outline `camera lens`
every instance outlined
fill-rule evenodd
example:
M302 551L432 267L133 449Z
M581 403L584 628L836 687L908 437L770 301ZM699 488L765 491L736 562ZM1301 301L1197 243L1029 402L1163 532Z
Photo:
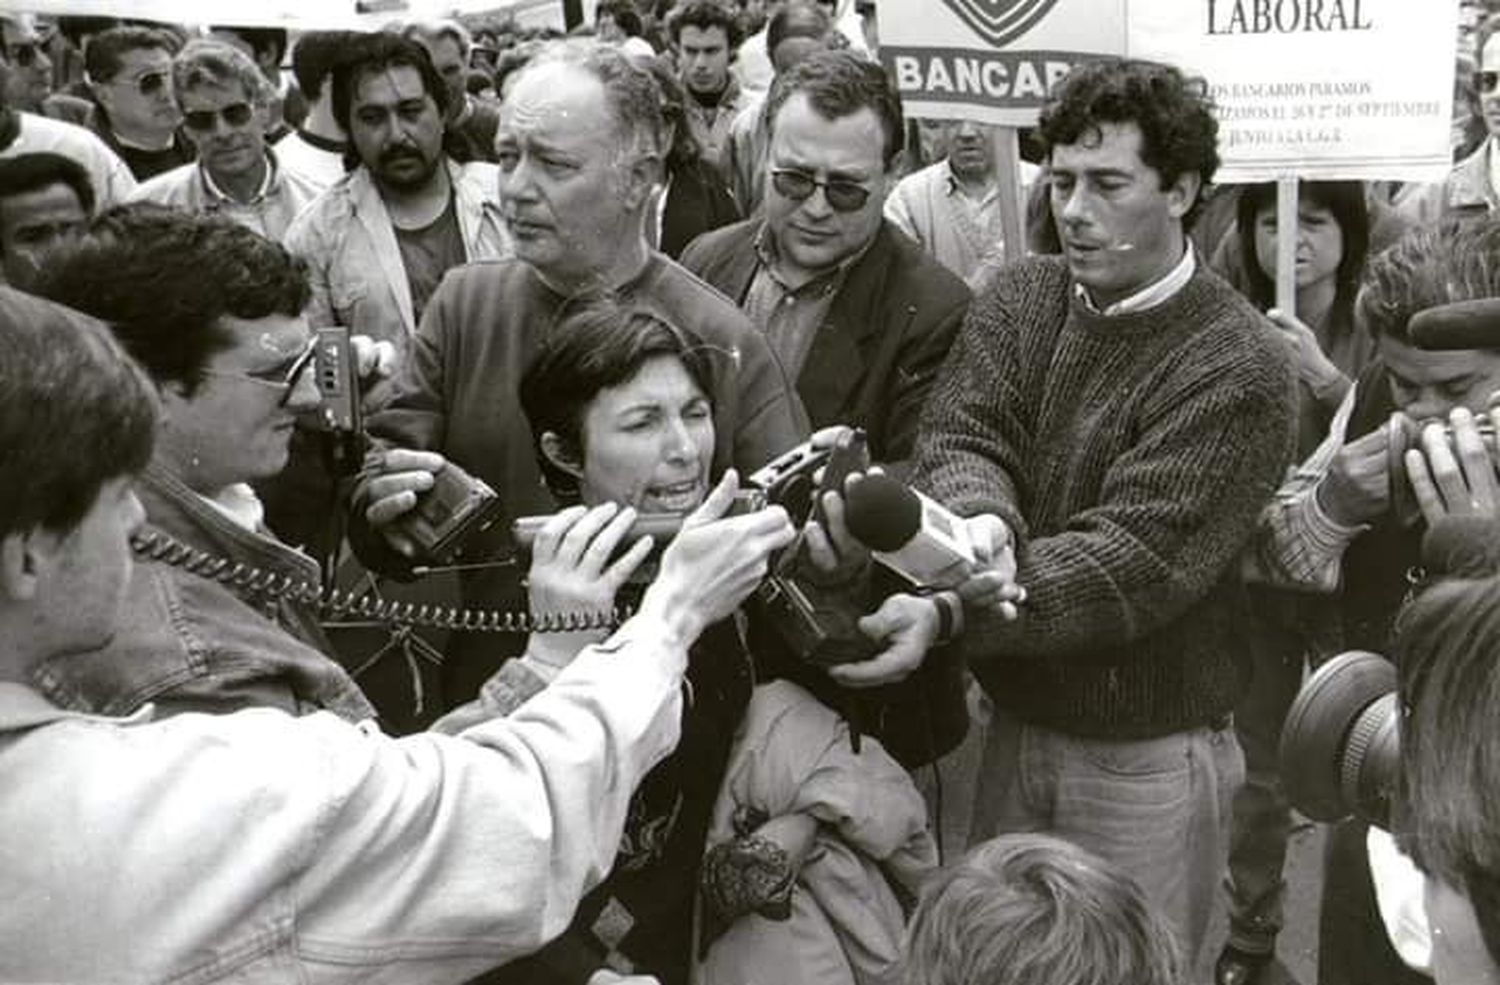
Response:
M1399 776L1399 716L1396 668L1381 655L1355 650L1330 659L1307 680L1288 713L1280 743L1280 766L1288 798L1294 807L1313 820L1332 822L1351 816L1388 830L1391 804Z

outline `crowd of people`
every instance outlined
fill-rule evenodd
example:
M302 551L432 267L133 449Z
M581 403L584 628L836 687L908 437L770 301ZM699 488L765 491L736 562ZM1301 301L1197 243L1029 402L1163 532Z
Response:
M1485 570L1429 585L1423 535L1458 518L1500 521L1500 317L1470 304L1495 344L1432 350L1409 327L1422 311L1500 298L1500 15L1479 25L1460 60L1484 135L1456 122L1452 177L1435 185L1302 182L1294 235L1279 229L1275 185L1217 186L1218 126L1204 85L1173 66L1109 56L1078 65L1049 92L1014 188L1001 187L992 128L969 121L911 121L879 60L873 3L604 0L572 37L486 21L409 21L378 31L284 31L0 13L0 629L0 981L464 981L575 985L1187 985L1272 985L1291 817L1276 752L1283 721L1309 667L1347 648L1391 653L1402 669L1404 800L1390 834L1348 821L1330 830L1318 947L1322 985L1500 982L1500 820L1492 803L1497 585ZM913 500L915 532L892 546L857 519L877 487ZM432 533L478 502L491 513L452 553ZM1426 893L1415 939L1386 923L1393 896ZM1277 307L1278 250L1296 248L1292 307ZM1004 198L1027 202L1024 242L1005 241ZM1370 861L1399 851L1415 862L1404 884ZM940 546L961 560L938 573L911 560Z

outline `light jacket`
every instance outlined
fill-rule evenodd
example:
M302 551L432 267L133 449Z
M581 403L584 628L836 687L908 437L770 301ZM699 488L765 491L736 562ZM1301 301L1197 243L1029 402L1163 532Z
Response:
M316 198L322 188L299 173L282 168L271 150L267 150L270 169L263 189L252 202L241 202L229 197L213 186L200 161L185 164L155 176L138 186L129 201L146 201L200 215L222 215L269 239L281 241L298 214Z
M237 589L163 561L136 558L117 631L108 645L93 651L55 656L33 672L33 685L60 707L119 716L154 701L160 714L194 711L225 713L248 707L274 707L295 715L326 708L353 722L374 717L374 710L345 670L331 658L315 610L284 598ZM147 515L146 536L164 535L205 555L252 567L282 579L317 585L320 579L318 564L264 532L241 527L155 463L144 472L138 490Z
M353 333L393 342L404 357L417 326L410 287L392 223L379 191L366 168L361 166L324 192L295 220L285 239L288 250L308 261L313 296L307 313L313 327L348 326ZM497 166L480 161L462 165L446 159L467 262L510 256L512 248L496 199L498 173Z
M1397 214L1410 223L1424 225L1445 219L1482 217L1500 208L1500 198L1490 184L1490 157L1494 140L1486 140L1476 151L1454 165L1447 178L1439 183L1424 183L1407 186L1397 196L1393 204Z
M270 708L151 721L149 710L128 721L58 710L23 684L0 685L0 981L91 983L361 983L458 982L537 949L566 926L581 895L608 872L621 836L631 791L678 739L685 649L662 624L637 616L603 645L585 650L546 690L507 718L483 721L454 738L426 733L395 739L323 712L295 718Z

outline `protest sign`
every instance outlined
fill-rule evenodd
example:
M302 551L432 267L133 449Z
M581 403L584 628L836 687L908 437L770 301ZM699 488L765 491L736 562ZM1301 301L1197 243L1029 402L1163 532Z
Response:
M1031 125L1049 90L1075 63L1100 54L1121 54L1173 63L1207 80L1219 109L1223 181L1267 180L1290 174L1311 178L1439 180L1448 170L1454 57L1459 6L1455 0L1114 0L885 0L881 6L881 55L913 117L967 118L1013 126Z

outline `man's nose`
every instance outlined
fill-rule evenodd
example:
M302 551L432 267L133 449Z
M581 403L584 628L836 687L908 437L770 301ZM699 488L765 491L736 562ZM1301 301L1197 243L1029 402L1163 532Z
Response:
M316 382L316 365L310 365L297 377L286 397L286 406L294 411L303 412L316 408L321 401L322 396Z

